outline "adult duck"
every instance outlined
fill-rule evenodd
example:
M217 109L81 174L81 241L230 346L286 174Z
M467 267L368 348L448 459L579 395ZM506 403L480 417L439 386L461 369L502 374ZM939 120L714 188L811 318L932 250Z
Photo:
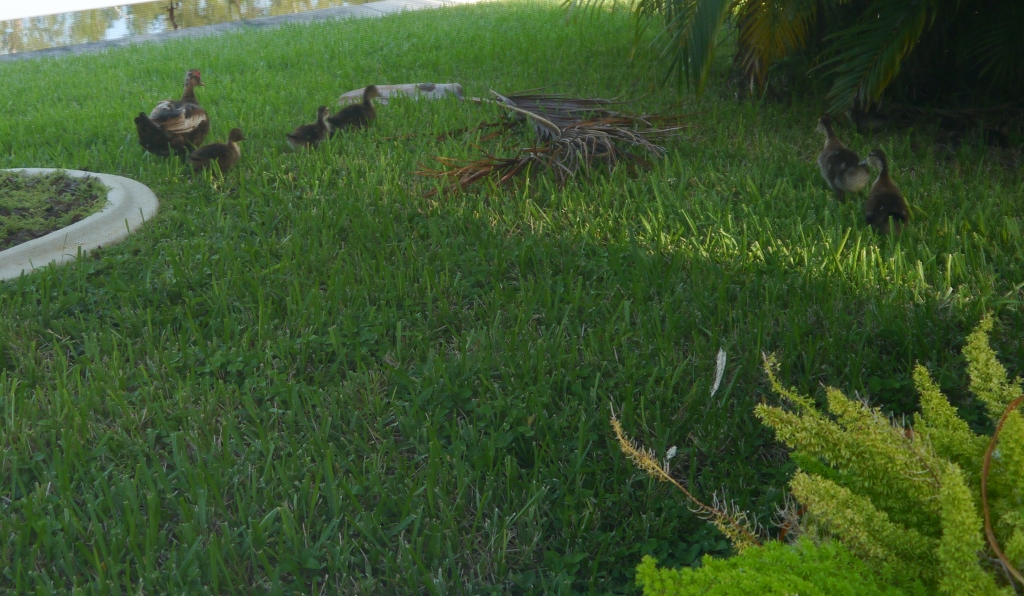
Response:
M247 139L240 128L234 128L229 132L228 143L214 143L198 148L190 154L188 159L193 168L197 171L201 171L210 167L216 161L221 173L225 173L239 161L241 152L238 142Z
M846 192L858 192L866 186L870 178L867 166L863 164L855 152L847 148L837 137L833 129L831 116L826 115L819 118L816 130L825 135L825 144L817 159L817 163L823 177L829 186L835 192L837 200L844 201Z
M287 141L293 148L298 149L305 147L316 147L325 139L326 139L333 128L327 120L329 114L329 110L327 106L319 106L317 113L317 121L314 123L301 125L292 132L287 134Z
M331 136L338 130L349 128L360 128L366 126L376 118L376 111L371 99L382 96L375 85L370 85L364 89L361 103L349 105L327 118L327 122L332 126Z
M887 234L892 231L898 234L910 218L909 208L899 188L889 175L888 161L884 152L880 149L873 149L867 156L863 163L877 169L879 173L870 190L868 200L864 203L863 210L866 222L874 228L878 233Z
M164 157L169 156L172 151L183 158L192 149L201 145L209 130L209 116L199 105L195 95L195 87L204 86L199 70L193 69L187 72L184 84L184 90L180 100L164 100L157 104L148 116L142 112L134 119L137 129L140 145L148 151Z

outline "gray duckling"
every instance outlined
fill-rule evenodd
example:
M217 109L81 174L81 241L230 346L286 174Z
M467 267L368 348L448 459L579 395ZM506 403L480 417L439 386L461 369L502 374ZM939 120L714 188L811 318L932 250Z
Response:
M835 193L838 200L844 201L846 192L858 192L866 186L870 178L869 171L854 151L850 150L836 137L832 125L832 117L825 115L819 118L816 130L826 136L824 148L818 155L817 162L822 175L829 186Z

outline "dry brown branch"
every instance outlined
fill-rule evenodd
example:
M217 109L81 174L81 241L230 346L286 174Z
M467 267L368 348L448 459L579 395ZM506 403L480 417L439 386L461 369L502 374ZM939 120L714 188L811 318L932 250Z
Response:
M175 11L177 8L177 4L174 2L170 2L167 7L166 11L169 17L169 21L175 31L179 27L176 21L175 15Z
M986 535L989 544L1006 569L1024 587L1024 577L1010 562L1005 556L998 543L991 524L987 493L987 482L991 457L1000 433L1008 415L1018 407L1024 400L1023 394L1008 405L997 424L995 431L984 455L981 479L981 493Z
M636 444L625 434L617 417L613 414L611 418L611 424L622 450L633 462L636 466L658 480L669 482L684 494L692 505L691 510L707 521L711 522L730 539L739 552L750 546L761 546L761 541L749 527L745 513L735 510L726 503L722 503L716 498L717 507L705 504L694 496L689 490L671 476L650 450Z
M778 511L779 516L781 520L779 524L780 530L777 540L783 543L790 534L794 534L798 537L802 533L801 523L801 519L806 513L806 507L795 502L791 503L786 503L787 507ZM795 541L791 537L790 542Z
M610 108L625 103L599 98L576 98L535 93L504 95L491 91L498 100L489 102L511 111L514 119L505 127L480 139L489 140L501 135L517 123L530 120L538 146L521 149L512 157L500 158L487 154L481 159L461 163L445 158L437 158L446 168L438 170L423 168L416 174L451 180L448 189L463 189L484 178L496 179L499 184L505 184L525 170L529 163L535 162L552 171L559 185L564 185L569 179L603 162L611 169L622 163L632 171L652 168L652 161L664 156L665 148L653 143L654 139L676 135L684 127L680 124L685 116L632 115ZM497 126L499 123L486 123L468 132L487 126Z
M504 185L523 170L536 157L531 154L523 154L513 158L500 158L489 155L481 159L466 163L462 163L453 159L442 157L433 158L445 167L437 170L423 168L413 173L418 175L450 180L447 191L463 189L482 179L489 177L496 178L496 182L500 185ZM437 189L428 192L425 196L429 197L437 194Z

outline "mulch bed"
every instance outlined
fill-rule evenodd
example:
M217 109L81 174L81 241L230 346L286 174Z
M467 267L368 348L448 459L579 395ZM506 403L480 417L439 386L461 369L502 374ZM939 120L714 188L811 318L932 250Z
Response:
M0 251L10 248L68 226L102 209L105 204L109 189L96 177L73 177L62 171L53 172L43 175L31 175L18 172L0 171Z

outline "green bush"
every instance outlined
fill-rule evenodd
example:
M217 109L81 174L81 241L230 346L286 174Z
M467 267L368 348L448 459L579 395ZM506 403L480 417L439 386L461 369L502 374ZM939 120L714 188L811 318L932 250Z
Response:
M800 468L789 485L804 514L795 530L813 538L818 548L805 541L789 546L776 542L763 545L742 515L721 507L704 506L705 516L732 538L741 555L723 562L705 558L705 570L658 570L653 559L644 559L637 577L647 595L704 593L882 593L895 588L951 594L1014 594L1006 579L1009 573L1024 584L1018 570L1024 563L1024 519L1020 505L1024 500L1024 418L1016 409L1022 393L1019 380L1010 383L987 340L993 323L987 316L970 336L964 350L972 392L985 405L998 433L995 438L975 434L961 418L923 366L916 367L914 381L921 398L921 409L910 428L834 388L827 389L827 412L819 411L813 400L779 384L771 358L766 361L766 372L785 405L759 404L755 412L791 450ZM626 443L623 447L640 466L663 480L667 474L643 449ZM992 520L987 546L984 524ZM620 424L612 422L622 443Z
M762 547L748 549L739 555L728 559L716 559L706 555L700 568L665 569L656 567L656 559L647 556L639 566L636 582L643 587L645 596L662 596L758 594L799 594L803 596L821 595L836 596L843 595L924 594L924 587L918 582L899 582L889 570L874 569L852 554L840 543L830 541L817 545L809 540L802 539L794 545L772 542Z

